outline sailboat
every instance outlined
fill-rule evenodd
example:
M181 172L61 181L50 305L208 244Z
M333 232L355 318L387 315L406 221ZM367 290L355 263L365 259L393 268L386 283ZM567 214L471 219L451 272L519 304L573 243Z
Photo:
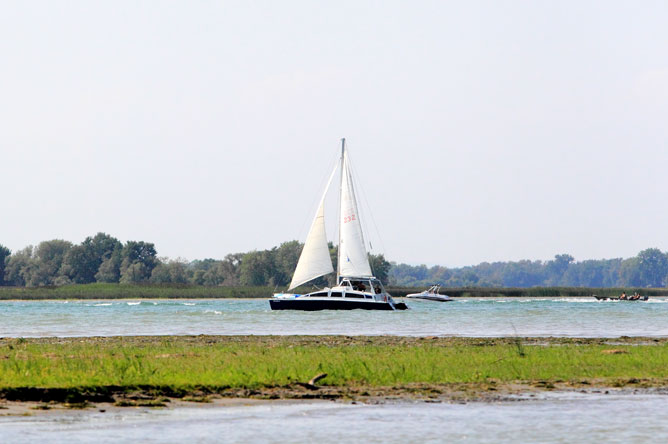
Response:
M407 308L403 302L396 302L386 291L381 281L373 275L365 246L355 193L350 163L345 144L345 139L342 140L340 164L339 239L336 285L306 294L276 293L269 301L272 310L348 310L355 309L378 310L403 310ZM329 250L325 228L325 197L339 165L338 163L330 176L305 242L289 287L288 291L317 278L334 272Z

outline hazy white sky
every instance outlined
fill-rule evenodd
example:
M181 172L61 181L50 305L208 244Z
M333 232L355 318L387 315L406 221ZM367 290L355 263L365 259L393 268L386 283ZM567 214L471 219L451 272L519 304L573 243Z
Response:
M160 255L189 258L222 257L228 253L269 248L289 239L304 238L320 187L339 149L339 138L347 137L361 187L383 240L373 244L392 261L456 266L496 260L545 259L566 251L579 259L630 256L651 245L668 251L668 1L557 1L216 1L106 1L3 1L0 10L0 242L13 250L59 237L77 243L101 230L124 240L154 241Z

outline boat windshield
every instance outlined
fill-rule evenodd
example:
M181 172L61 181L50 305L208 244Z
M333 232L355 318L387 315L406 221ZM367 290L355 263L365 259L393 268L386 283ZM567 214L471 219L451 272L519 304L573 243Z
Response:
M376 279L365 279L343 278L340 283L340 286L349 288L355 291L359 291L363 292L379 294L384 291L383 287L380 281Z

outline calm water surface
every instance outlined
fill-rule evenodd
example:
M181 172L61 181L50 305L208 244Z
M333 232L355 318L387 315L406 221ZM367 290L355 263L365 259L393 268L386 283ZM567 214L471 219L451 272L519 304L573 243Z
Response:
M393 312L367 311L323 311L319 312L271 311L267 300L146 300L140 301L118 300L83 301L0 301L0 337L81 336L104 335L188 335L192 334L255 335L323 334L432 336L449 335L488 337L513 335L536 336L606 337L631 336L668 336L668 298L654 298L647 302L604 302L589 298L482 298L478 299L460 299L447 303L423 301L409 301L410 310Z
M539 399L492 403L446 404L408 403L377 405L357 405L333 403L295 404L272 404L240 407L182 408L167 410L130 409L112 413L80 412L51 413L29 417L0 417L0 434L5 442L92 442L101 443L124 442L204 442L263 443L289 442L294 443L339 443L350 442L392 443L425 442L513 443L522 442L563 443L581 442L604 443L629 443L668 442L668 395L582 395L575 393L545 394Z

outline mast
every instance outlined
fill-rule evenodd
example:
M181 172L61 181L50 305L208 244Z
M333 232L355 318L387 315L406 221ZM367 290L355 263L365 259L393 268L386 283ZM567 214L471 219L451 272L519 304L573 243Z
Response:
M345 144L345 137L340 140L342 144L341 149L341 159L340 180L339 203L338 207L339 209L338 228L339 240L337 250L337 270L336 285L339 285L340 272L341 266L341 204L343 184L344 174L344 166Z

